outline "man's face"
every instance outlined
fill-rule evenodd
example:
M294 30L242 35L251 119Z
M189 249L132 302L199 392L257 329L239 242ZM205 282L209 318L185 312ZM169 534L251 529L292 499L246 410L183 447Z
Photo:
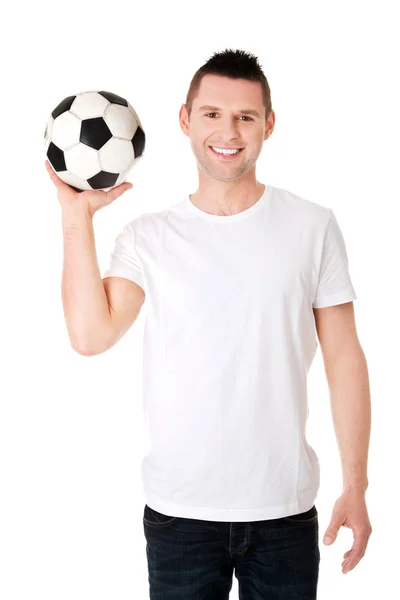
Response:
M180 121L182 129L190 138L192 148L199 165L210 177L223 181L233 181L253 169L265 141L273 131L275 116L273 110L266 122L261 86L259 82L255 82L215 75L207 75L202 78L198 95L193 101L190 122L187 115L186 105L182 105L180 112ZM213 148L242 148L239 153L228 157L216 153ZM201 108L206 105L215 108ZM251 114L251 110L259 114Z

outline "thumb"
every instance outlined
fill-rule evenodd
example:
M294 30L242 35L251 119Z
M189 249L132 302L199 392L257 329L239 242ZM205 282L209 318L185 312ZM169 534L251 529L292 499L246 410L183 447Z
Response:
M107 197L110 201L114 201L115 200L125 192L133 188L133 185L129 182L125 182L113 188L107 192Z
M324 535L323 542L325 545L329 545L333 543L336 539L338 530L335 528L331 522L330 524Z

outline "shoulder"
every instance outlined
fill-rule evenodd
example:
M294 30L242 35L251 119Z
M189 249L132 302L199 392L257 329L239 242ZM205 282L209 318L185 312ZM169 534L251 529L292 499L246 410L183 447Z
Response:
M159 236L163 229L170 221L176 213L180 211L183 203L181 202L165 208L159 211L144 212L137 216L132 220L128 222L126 226L137 238L143 236L150 239L154 236Z
M324 204L314 201L299 194L277 186L272 186L272 203L275 210L288 222L292 222L298 225L312 227L310 229L325 230L331 217L331 209Z
M301 195L280 187L275 186L271 186L276 197L283 209L291 210L298 214L302 213L308 216L314 216L317 218L327 219L329 214L330 209L325 205L307 198Z

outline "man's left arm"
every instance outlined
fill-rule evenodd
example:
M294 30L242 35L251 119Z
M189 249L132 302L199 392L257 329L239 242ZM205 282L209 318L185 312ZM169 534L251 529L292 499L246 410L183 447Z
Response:
M343 479L343 490L334 507L331 520L324 537L324 543L328 544L334 542L341 525L353 529L354 541L352 548L345 554L341 572L346 573L357 565L364 555L372 530L366 505L365 496L368 485L367 465L371 425L371 405L368 370L366 359L357 335L353 301L337 305L313 309L330 395L332 417L340 454Z

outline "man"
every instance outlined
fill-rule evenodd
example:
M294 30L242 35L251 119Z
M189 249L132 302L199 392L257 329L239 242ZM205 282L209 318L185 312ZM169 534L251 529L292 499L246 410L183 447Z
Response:
M350 278L344 240L333 211L275 186L258 182L254 170L264 142L273 132L275 120L268 83L255 57L242 51L227 50L210 58L195 74L179 115L182 131L188 136L198 165L199 185L195 193L158 213L144 213L124 227L118 237L103 282L105 297L100 293L99 274L94 267L94 245L91 218L96 210L130 187L111 190L79 220L76 210L64 210L64 231L80 231L81 251L87 251L87 271L80 261L82 291L78 289L78 266L66 281L73 287L63 297L73 346L84 355L97 354L112 346L131 327L145 300L146 314L143 387L146 419L153 445L141 465L147 504L143 516L151 598L227 599L235 572L242 600L316 598L320 556L318 544L319 524L315 501L319 485L319 462L305 437L307 413L307 374L316 352L318 335L330 389L333 415L343 470L343 492L335 504L326 534L334 541L341 525L353 528L354 545L344 556L343 573L353 568L364 554L371 531L365 500L370 419L370 404L367 365L357 337L352 300L357 298ZM87 314L91 306L92 323L84 326L77 316ZM71 265L73 249L66 245L66 257ZM68 188L51 175L59 190Z

